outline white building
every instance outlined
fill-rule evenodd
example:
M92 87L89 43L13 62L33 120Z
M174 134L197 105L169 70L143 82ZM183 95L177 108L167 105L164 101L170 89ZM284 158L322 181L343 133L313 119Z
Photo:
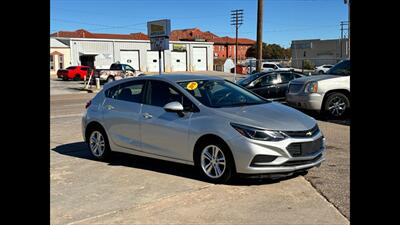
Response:
M117 62L130 65L134 68L144 72L159 72L159 58L158 51L150 51L150 40L144 40L111 39L95 38L78 38L56 37L51 37L51 39L56 39L70 47L70 59L71 65L83 65L94 66L99 69L104 69L109 68L112 63ZM209 71L213 70L213 42L174 41L170 41L170 50L165 50L162 54L162 72L185 71Z
M57 70L59 69L63 69L71 65L70 56L70 47L67 45L53 38L50 38L50 74L56 74Z

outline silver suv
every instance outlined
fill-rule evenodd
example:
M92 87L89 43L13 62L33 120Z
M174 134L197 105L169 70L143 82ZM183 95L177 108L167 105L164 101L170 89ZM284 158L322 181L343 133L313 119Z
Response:
M266 100L229 81L214 77L195 75L162 75L131 78L121 80L107 84L87 105L87 109L82 119L82 127L83 135L93 156L100 160L106 160L113 151L138 155L187 164L196 166L202 175L211 182L227 182L235 173L256 175L281 173L288 174L309 169L320 164L324 160L325 140L314 119L290 107Z

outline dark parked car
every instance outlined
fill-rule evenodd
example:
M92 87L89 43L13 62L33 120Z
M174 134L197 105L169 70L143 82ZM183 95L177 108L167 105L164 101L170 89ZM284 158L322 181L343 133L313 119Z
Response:
M306 75L298 73L291 71L284 71L280 72L262 72L253 74L246 78L239 81L238 82L239 85L244 87L267 99L274 100L285 100L285 97L289 82L292 80L306 76Z

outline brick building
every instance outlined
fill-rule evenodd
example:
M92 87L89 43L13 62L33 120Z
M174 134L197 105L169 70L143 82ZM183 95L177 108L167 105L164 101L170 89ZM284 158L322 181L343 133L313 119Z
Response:
M192 29L175 30L171 32L171 40L192 41L200 40L214 43L214 57L222 59L230 58L234 58L236 39L230 37L224 36L226 37L220 37L208 31L204 32L197 28L190 28ZM255 41L250 39L244 38L238 38L238 59L240 60L246 58L246 52L251 46L255 44Z

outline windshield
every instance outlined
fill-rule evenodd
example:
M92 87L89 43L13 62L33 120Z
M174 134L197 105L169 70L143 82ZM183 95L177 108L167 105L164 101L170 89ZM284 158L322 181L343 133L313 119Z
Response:
M265 74L267 73L264 72L260 72L252 74L245 78L238 81L238 84L241 85L246 85L250 83L252 81Z
M349 76L350 74L350 60L344 60L335 65L327 71L327 74L334 75L345 76Z
M261 98L241 87L228 81L224 80L198 80L194 81L177 82L181 86L193 96L203 104L209 107L217 108L224 107L231 107L248 105L261 104L269 102L269 101Z

